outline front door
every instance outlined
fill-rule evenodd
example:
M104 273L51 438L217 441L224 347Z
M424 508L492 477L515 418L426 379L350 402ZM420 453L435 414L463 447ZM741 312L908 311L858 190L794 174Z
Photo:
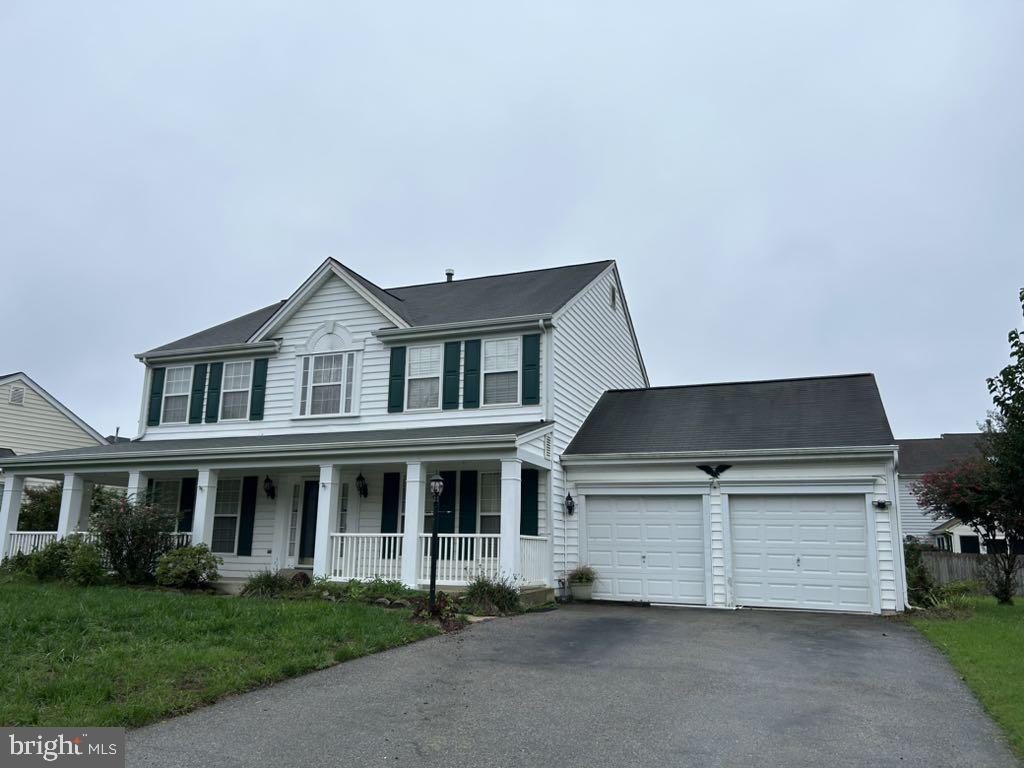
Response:
M302 512L299 544L298 561L299 565L312 565L314 555L316 532L318 498L319 492L318 480L308 480L304 482Z

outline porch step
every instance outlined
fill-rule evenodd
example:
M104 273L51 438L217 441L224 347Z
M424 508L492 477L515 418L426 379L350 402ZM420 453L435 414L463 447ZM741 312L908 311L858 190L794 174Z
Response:
M524 608L531 608L550 603L555 602L555 591L553 587L539 586L523 587L520 593L520 601Z

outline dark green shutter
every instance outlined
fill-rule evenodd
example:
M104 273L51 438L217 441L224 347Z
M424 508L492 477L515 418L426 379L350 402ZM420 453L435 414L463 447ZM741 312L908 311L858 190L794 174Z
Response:
M390 355L390 365L388 399L388 412L402 412L404 408L404 399L406 352L406 347L392 347Z
M181 532L188 532L192 530L193 524L197 485L197 478L187 477L181 480L181 484L179 506L179 517L178 530Z
M218 421L221 388L223 369L223 362L210 363L209 370L209 376L207 388L205 419L206 423L214 423Z
M241 493L241 508L239 526L237 556L251 556L255 514L259 476L247 476L243 478Z
M476 470L461 471L461 479L459 497L459 533L477 533L477 504L478 474Z
M465 342L465 348L463 408L479 408L480 388L481 354L481 340L470 340Z
M459 409L459 382L460 364L461 342L446 342L444 346L443 375L443 394L442 401L444 410Z
M439 501L440 516L438 520L438 533L455 533L455 508L457 475L456 471L443 471L439 473L444 483L442 492Z
M540 334L531 334L523 336L522 341L523 363L522 394L522 405L537 405L540 401Z
M520 535L527 536L537 536L539 515L538 504L538 489L539 475L538 470L523 468L521 478L521 512Z
M201 423L203 415L204 396L205 392L207 368L207 363L195 364L193 373L191 393L191 399L189 417L189 423L194 424Z
M401 474L396 472L386 472L383 476L382 499L381 533L399 533L399 513Z
M264 415L264 406L265 400L268 359L264 358L253 361L253 372L251 397L249 419L255 421L262 420Z
M151 384L147 420L147 426L157 426L160 422L163 390L166 370L163 366L158 368L153 368L151 372Z

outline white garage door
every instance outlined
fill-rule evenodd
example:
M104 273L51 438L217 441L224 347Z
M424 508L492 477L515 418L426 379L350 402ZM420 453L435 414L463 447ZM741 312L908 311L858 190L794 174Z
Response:
M734 598L737 605L865 612L872 611L870 581L868 575L868 537L864 496L757 496L729 495L733 560Z
M586 512L587 561L599 572L593 595L598 599L705 605L705 556L702 503L698 496L592 496L587 499Z

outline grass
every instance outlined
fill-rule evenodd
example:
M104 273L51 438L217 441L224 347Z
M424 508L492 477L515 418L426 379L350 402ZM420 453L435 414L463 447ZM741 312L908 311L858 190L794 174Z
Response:
M408 622L409 612L356 603L333 603L317 600L262 600L112 587L75 587L51 584L0 582L0 723L4 725L49 725L136 726L188 711L229 695L437 634L436 628Z
M1000 606L991 598L976 598L970 615L959 618L931 618L926 615L910 617L909 621L947 655L987 711L1004 730L1015 752L1024 758L1024 599L1018 598L1013 606Z

